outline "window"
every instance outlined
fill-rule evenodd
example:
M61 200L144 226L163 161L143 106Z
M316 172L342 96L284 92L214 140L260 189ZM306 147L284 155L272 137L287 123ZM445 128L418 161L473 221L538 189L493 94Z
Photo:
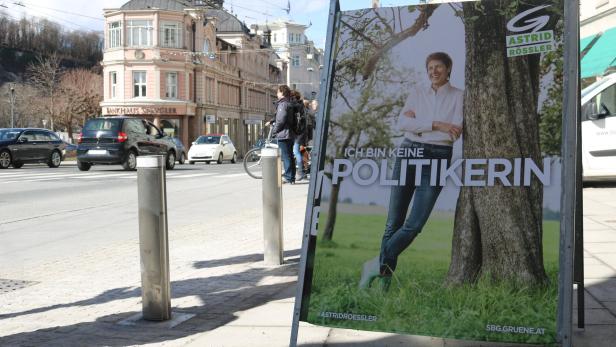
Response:
M162 47L179 48L183 47L182 46L182 28L181 23L177 22L162 22L160 30L161 34L161 38L160 39Z
M204 41L203 52L207 53L211 52L211 45L209 39L205 39Z
M117 72L110 72L110 94L111 98L116 98L117 94Z
M294 36L293 35L292 33L289 33L288 37L289 35L289 42L292 43L293 41Z
M134 92L133 97L145 97L146 95L146 72L144 71L133 71L133 80Z
M122 36L122 25L120 21L117 21L109 23L108 28L108 48L113 48L120 47L122 44L121 38Z
M275 32L273 35L273 42L276 42L277 40L277 35Z
M614 84L609 87L584 104L582 108L582 112L583 120L591 120L603 118L616 116L616 84Z
M178 97L178 74L175 72L171 72L166 74L166 92L165 96L168 98L175 99Z
M146 20L129 20L127 25L128 43L128 47L148 47L152 45L152 33L153 29L152 25L152 21Z
M124 131L128 133L139 134L144 134L146 133L146 129L144 124L142 120L138 119L126 119L124 122Z
M35 131L34 133L35 141L46 142L53 141L53 140L49 134L50 133L48 133L44 131Z
M89 131L117 131L120 127L121 123L121 119L98 118L88 120L86 124L83 128L84 132Z
M291 62L292 66L297 67L301 66L300 65L300 59L299 55L296 55L292 57L292 61Z

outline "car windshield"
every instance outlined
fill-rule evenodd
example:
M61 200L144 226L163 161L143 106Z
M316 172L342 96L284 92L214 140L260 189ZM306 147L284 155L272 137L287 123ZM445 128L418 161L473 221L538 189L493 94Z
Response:
M0 140L12 140L16 138L20 133L20 131L11 129L0 129Z
M85 131L118 131L120 128L120 119L92 119L87 122L84 128Z
M196 141L197 144L219 144L220 142L220 136L200 136Z

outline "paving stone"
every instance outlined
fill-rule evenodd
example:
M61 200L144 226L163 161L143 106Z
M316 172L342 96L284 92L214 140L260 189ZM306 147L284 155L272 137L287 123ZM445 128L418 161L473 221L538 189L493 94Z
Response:
M609 310L605 309L585 309L585 323L588 325L613 325L616 329L616 317ZM578 319L577 320L578 313L577 315L577 310L573 310L573 325L577 325Z
M616 301L616 279L612 278L594 283L590 285L586 286L586 290L594 296L597 300L602 301Z
M608 266L600 264L595 265L591 265L585 264L584 267L584 278L605 278L616 277L616 270Z
M584 242L584 250L585 250L590 254L599 254L601 253L616 254L616 242Z

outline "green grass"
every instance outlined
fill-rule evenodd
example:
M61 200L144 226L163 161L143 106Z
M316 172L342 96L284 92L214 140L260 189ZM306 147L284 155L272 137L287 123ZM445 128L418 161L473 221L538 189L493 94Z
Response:
M433 215L413 244L401 256L389 291L384 293L377 289L359 290L357 286L363 262L378 255L385 217L381 215L360 215L339 213L333 241L326 244L319 243L317 247L309 309L308 321L327 326L476 340L536 343L554 343L556 336L556 314L558 286L558 244L559 222L549 221L544 223L544 251L545 267L550 279L550 285L544 288L528 289L505 283L495 284L483 280L476 284L447 289L443 284L450 262L453 216ZM545 328L545 335L532 335L490 332L485 331L487 324ZM354 321L319 317L321 311L371 315L378 316L376 322ZM325 224L323 219L319 224Z

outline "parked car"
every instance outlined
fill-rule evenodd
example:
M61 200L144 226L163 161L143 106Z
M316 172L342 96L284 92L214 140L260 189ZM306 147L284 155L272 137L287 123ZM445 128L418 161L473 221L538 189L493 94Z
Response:
M140 118L124 116L114 116L112 117L102 117L89 119L84 126L78 138L77 159L77 165L80 171L87 171L95 164L121 164L125 170L136 170L136 156L147 155L166 155L166 168L170 170L174 168L178 151L173 140L152 123Z
M226 134L209 134L200 136L193 142L188 152L188 160L189 164L193 164L196 162L204 162L207 164L215 160L219 165L225 160L229 160L233 163L235 163L237 159L237 152L232 142Z
M170 138L173 140L176 146L178 155L177 160L179 164L184 164L187 157L186 147L184 145L179 138L175 137Z
M0 130L0 169L5 169L12 165L15 169L20 168L26 163L45 163L52 168L57 168L61 163L64 158L63 153L65 145L58 135L51 131L46 129L30 128L4 128Z
M63 154L65 158L73 158L73 160L76 156L77 145L70 143L66 141L63 141L65 145L65 147L63 151Z
M581 94L582 110L581 114L583 181L604 180L616 180L616 73L612 73L584 89Z

